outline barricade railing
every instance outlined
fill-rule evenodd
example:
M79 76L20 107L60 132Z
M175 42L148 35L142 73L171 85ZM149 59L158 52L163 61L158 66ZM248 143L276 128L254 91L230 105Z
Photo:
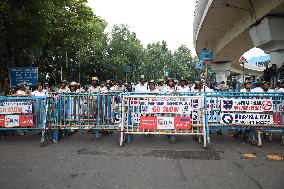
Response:
M36 131L41 132L41 145L44 145L45 141L46 121L47 106L46 102L46 97L33 97L27 96L23 97L5 96L0 96L0 131L21 131L22 133L32 131Z
M204 148L207 146L206 135L206 130L204 122L203 109L204 96L198 95L199 96L191 95L186 95L178 94L174 95L168 94L139 94L127 93L122 95L122 109L120 141L120 145L122 146L126 135L179 135L198 136L201 141L203 139Z
M96 137L99 138L101 130L118 130L119 122L119 110L118 106L120 103L120 93L62 93L58 94L54 93L49 97L48 104L49 108L48 115L48 123L49 129L55 130L54 135L55 140L59 139L57 130L96 130Z
M283 112L284 106L283 97L284 99L283 93L239 93L205 93L205 103L206 107L205 116L205 122L211 130L218 129L218 130L227 129L236 129L236 131L242 131L248 134L248 140L254 144L260 146L262 145L261 136L260 137L261 132L281 132L282 142L283 142L284 131L283 130ZM208 143L211 142L208 134Z

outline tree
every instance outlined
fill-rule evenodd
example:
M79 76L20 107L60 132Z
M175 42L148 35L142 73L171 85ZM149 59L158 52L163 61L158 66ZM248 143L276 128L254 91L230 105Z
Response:
M125 77L124 68L127 66L131 67L130 79L134 79L136 75L132 73L137 73L138 67L140 63L143 56L143 47L141 43L137 38L135 33L129 30L128 26L124 25L115 25L112 30L107 51L107 61L104 67L106 72L103 76L104 79L108 78L117 79L122 79Z

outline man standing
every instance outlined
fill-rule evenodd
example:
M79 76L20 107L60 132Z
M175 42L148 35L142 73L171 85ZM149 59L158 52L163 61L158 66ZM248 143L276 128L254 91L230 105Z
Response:
M120 80L118 80L118 84L117 89L118 92L125 92L126 90L125 86L124 86L122 81Z
M100 92L100 86L98 85L98 81L99 81L97 77L92 77L92 85L88 88L87 92L90 93L96 93Z
M65 80L63 80L60 85L60 89L57 91L60 93L70 93L70 90L67 86L67 81Z
M172 78L168 78L167 86L165 86L163 91L161 92L164 93L175 93L176 92L174 80Z
M147 93L148 92L147 87L147 85L145 81L144 75L141 75L140 79L140 83L135 86L135 92L138 93Z
M179 83L179 87L178 85L176 90L178 91L176 92L184 92L185 93L190 91L189 87L187 86L186 85L186 80L182 78Z
M248 80L245 84L244 88L245 86L245 88L240 90L240 92L252 92L251 89L251 82L249 81Z
M159 79L158 88L158 89L161 93L164 89L165 85L164 84L164 80L163 79Z

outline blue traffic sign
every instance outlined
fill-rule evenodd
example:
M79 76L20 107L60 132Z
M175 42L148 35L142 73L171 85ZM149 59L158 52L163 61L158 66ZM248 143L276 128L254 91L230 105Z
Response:
M201 60L203 61L207 60L208 61L213 61L213 51L208 51L210 50L203 49L201 52Z
M24 84L31 86L36 86L38 82L38 67L13 67L15 68L10 68L10 73L11 87L15 87L20 84Z

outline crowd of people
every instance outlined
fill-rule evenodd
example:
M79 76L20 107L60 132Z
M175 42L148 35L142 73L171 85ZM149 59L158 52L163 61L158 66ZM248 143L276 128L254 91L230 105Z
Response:
M208 82L198 81L194 83L190 83L185 79L181 79L178 81L171 78L167 78L159 79L157 82L153 80L146 81L144 75L141 75L139 83L135 85L134 83L129 84L127 83L123 83L122 80L115 81L113 80L108 80L100 82L98 77L92 77L91 80L90 85L82 86L78 83L74 81L70 82L70 83L64 80L57 86L50 86L49 83L39 83L34 89L28 86L24 83L19 84L16 88L10 88L10 86L8 78L4 79L1 87L2 95L13 96L44 96L53 93L97 93L120 92L150 93L163 93L161 94L181 92L183 93L190 92L216 92L220 91L239 92L284 92L284 79L278 82L278 88L271 89L270 83L266 81L260 82L259 80L255 81L249 78L245 81L243 89L238 90L236 81L226 83L222 81L219 85L215 82Z

